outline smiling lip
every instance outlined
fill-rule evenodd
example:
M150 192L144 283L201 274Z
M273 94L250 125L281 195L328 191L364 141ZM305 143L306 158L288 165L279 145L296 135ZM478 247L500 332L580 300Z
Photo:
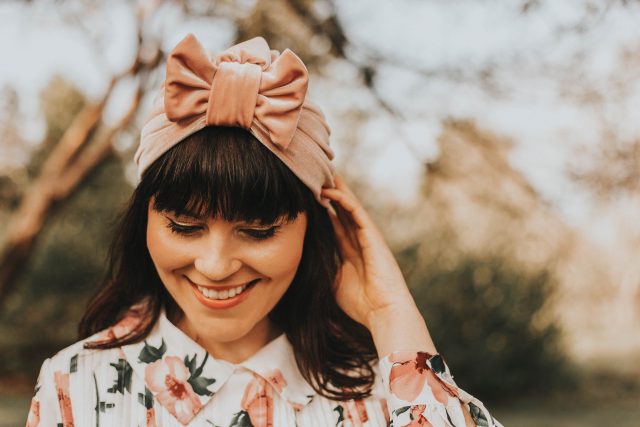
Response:
M194 294L198 301L208 308L215 309L224 309L232 307L239 304L246 299L258 280L249 281L249 286L239 294L233 297L222 300L214 299L205 297L198 289L197 285L187 278ZM238 285L234 286L208 287L211 289L222 290L229 289L239 286Z

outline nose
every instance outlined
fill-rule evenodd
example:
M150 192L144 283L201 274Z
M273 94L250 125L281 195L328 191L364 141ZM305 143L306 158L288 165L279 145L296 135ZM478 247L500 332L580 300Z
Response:
M230 277L242 267L242 260L237 256L232 244L224 237L223 233L212 233L201 248L199 248L198 253L195 258L194 265L195 269L209 280L213 282L221 282Z

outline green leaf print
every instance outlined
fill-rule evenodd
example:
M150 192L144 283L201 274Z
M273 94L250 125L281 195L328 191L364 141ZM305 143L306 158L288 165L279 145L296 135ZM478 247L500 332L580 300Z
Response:
M197 358L197 354L194 354L193 358L189 359L188 355L185 356L184 361L185 366L187 367L189 371L191 376L193 376L197 368L197 364L196 360Z
M407 411L411 409L411 406L404 406L399 408L394 411L393 412L393 413L396 417Z
M230 424L229 427L253 427L253 424L252 424L249 416L247 411L241 411L237 413L236 413L232 419Z
M336 427L343 424L344 420L344 408L341 406L343 405L338 405L332 410L338 413L338 419L336 422Z
M93 376L95 391L95 398L96 404L95 408L96 418L96 427L100 427L100 414L106 412L106 410L114 407L115 405L111 403L101 400L98 386L97 379L95 372L94 371Z
M144 346L139 355L139 361L145 363L152 363L156 361L161 359L167 349L166 343L162 340L160 347L157 348L150 345L145 341Z
M198 395L209 396L214 393L208 390L208 388L211 384L215 383L215 379L208 378L199 376L202 374L204 366L208 358L208 353L205 354L203 361L198 368L197 365L197 353L190 359L188 355L184 357L184 363L190 372L190 376L188 380L193 389Z
M106 409L110 409L114 407L116 405L113 403L108 403L103 401L99 403L99 408L100 412L106 412Z
M190 378L188 381L196 394L204 396L209 396L214 393L206 389L217 380L203 377L198 377L196 378Z
M119 359L117 363L111 363L110 366L112 366L116 369L117 373L117 378L113 386L106 391L113 393L119 392L123 395L126 389L127 393L131 391L132 369L131 365L124 359Z
M150 390L146 387L145 388L145 393L138 393L138 402L144 406L147 410L153 408L154 400L153 396Z
M77 354L70 358L70 373L74 373L77 372L77 364L78 356Z
M470 402L469 405L470 413L473 420L476 424L479 427L488 427L489 425L488 421L481 409L477 406Z
M436 374L441 374L445 372L445 365L444 361L440 355L439 354L431 357L429 360L431 368Z
M196 368L197 364L197 354L194 354L193 358L189 359L188 355L186 356L184 361L192 377L197 377L201 375L205 364L208 358L208 353L206 353L200 366Z

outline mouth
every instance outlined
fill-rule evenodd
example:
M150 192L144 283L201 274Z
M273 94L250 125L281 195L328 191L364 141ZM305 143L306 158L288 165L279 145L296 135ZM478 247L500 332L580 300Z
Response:
M247 298L251 291L260 280L261 279L255 279L242 285L231 287L226 287L223 289L214 289L210 287L199 286L187 279L189 282L196 298L205 306L212 309L219 309L228 308L239 304Z
M205 298L215 300L222 301L226 300L231 299L240 295L245 292L251 287L252 287L257 283L259 279L255 279L251 281L239 286L217 290L212 288L203 286L195 285L196 288Z

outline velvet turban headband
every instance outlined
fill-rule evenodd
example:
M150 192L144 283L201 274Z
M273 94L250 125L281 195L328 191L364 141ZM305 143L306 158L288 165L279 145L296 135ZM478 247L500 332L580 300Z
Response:
M190 33L170 52L166 66L166 80L142 128L140 145L134 157L140 178L148 167L168 150L188 136L209 125L244 127L282 161L312 191L319 203L328 208L329 201L320 197L321 187L334 187L333 153L329 145L330 130L320 109L307 98L308 72L300 58L287 48L282 54L271 49L263 38L257 37L233 46L218 54L212 59L194 36Z

